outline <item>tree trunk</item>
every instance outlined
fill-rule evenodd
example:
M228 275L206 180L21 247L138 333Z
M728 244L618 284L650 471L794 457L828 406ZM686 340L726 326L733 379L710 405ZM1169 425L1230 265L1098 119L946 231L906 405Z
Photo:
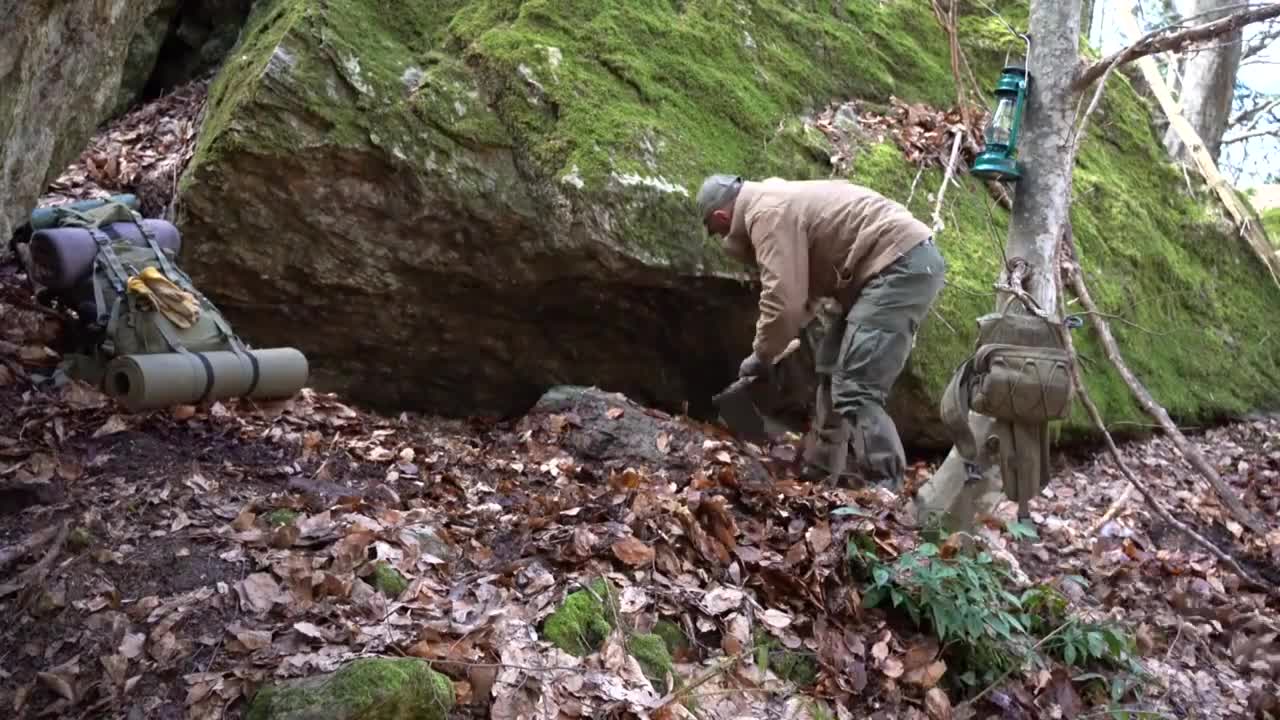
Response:
M1029 31L1033 41L1028 66L1030 83L1019 153L1022 176L1016 185L1013 213L1010 225L1007 258L1021 258L1029 264L1026 289L1044 312L1051 315L1057 312L1056 281L1056 249L1069 213L1072 182L1072 139L1074 126L1075 94L1072 88L1080 62L1078 40L1080 36L1081 0L1032 0Z
M1030 83L1018 154L1023 177L1015 184L1015 196L1006 255L1011 265L1020 267L1015 275L1006 267L997 283L1008 286L1019 277L1025 277L1025 291L1046 315L1058 315L1058 299L1055 279L1057 247L1067 222L1071 200L1073 125L1076 95L1072 87L1080 66L1079 45L1083 0L1032 0L1029 27L1032 44L1028 65ZM987 470L982 482L967 483L963 457L954 447L932 478L920 490L915 502L917 519L923 523L939 522L952 531L971 527L975 514L990 510L1000 498L1002 480L998 466ZM970 427L980 445L991 431L993 419L970 412ZM997 298L997 305L1008 295L1002 291Z
M1237 75L1242 53L1243 30L1237 30L1224 36L1207 41L1188 52L1182 76L1179 100L1181 112L1203 141L1210 156L1217 163L1223 137L1229 122ZM1226 16L1240 5L1236 0L1193 0L1190 15L1197 16L1196 23L1209 22ZM1164 142L1172 157L1179 162L1191 162L1189 150L1178 135L1170 129L1165 133Z

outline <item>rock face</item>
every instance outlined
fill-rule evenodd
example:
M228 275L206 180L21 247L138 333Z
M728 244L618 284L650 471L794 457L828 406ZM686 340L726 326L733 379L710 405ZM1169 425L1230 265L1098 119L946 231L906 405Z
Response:
M23 222L41 192L86 145L97 123L111 109L125 64L129 43L161 0L0 0L0 17L4 18L6 42L0 43L0 238L7 242L15 226Z
M834 99L905 100L949 108L955 97L947 40L926 0L803 8L778 0L733 4L696 0L680 3L451 0L429 3L260 1L213 87L196 155L180 185L179 223L186 239L184 265L255 346L293 344L308 352L316 384L374 405L452 414L522 413L553 385L595 385L668 410L704 411L749 349L757 296L747 277L701 230L690 199L705 173L730 170L748 176L823 177L838 171L909 204L918 217L928 218L943 169L918 172L893 142L859 131L852 156L841 156L808 118ZM1144 379L1180 418L1232 412L1276 399L1280 359L1258 347L1269 331L1249 310L1280 301L1237 242L1182 190L1182 177L1163 162L1144 107L1124 80L1116 81L1082 154L1075 233L1097 295L1134 324L1116 328ZM890 408L908 444L946 446L936 420L936 398L974 341L974 317L988 311L1007 215L972 178L947 194L946 229L938 238L953 271L935 312L926 323ZM992 76L1017 42L983 6L960 17L971 64ZM1117 376L1096 361L1086 366L1109 421L1141 417ZM1201 360L1228 352L1239 362L1226 370L1209 370ZM805 353L789 369L805 397ZM1026 3L1004 0L1001 13L1016 20ZM1134 259L1155 257L1160 269L1141 269ZM1125 328L1160 326L1159 337ZM1101 357L1083 332L1083 352Z
M202 75L222 61L237 39L253 0L161 0L130 43L126 63L115 102L110 114L114 116L124 112L136 101L157 95Z

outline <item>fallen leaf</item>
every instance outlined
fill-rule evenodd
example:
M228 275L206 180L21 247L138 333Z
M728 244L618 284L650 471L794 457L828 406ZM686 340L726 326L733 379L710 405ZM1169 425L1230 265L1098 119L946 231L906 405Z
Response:
M829 525L825 522L821 522L808 530L806 536L814 555L819 555L829 548L832 542L832 538Z
M614 555L623 562L634 567L638 567L651 564L655 556L655 550L633 536L627 536L614 542L612 548Z
M889 649L887 641L882 640L874 645L872 649L872 657L878 662L883 662L888 657Z
M788 627L793 622L793 618L788 614L779 610L770 608L759 614L759 618L765 625L778 630Z
M259 614L268 612L280 597L281 589L274 577L270 573L258 572L249 575L242 581L235 586L243 604L250 610Z
M129 633L125 635L118 652L127 659L134 659L140 656L143 652L146 636L141 633Z
M247 651L252 651L271 646L272 634L270 630L251 630L240 628L228 628L228 630Z
M118 414L112 414L105 423L94 432L92 437L96 438L121 432L126 431L128 426L124 418Z
M888 677L895 679L902 676L904 671L903 664L898 658L889 658L884 661L882 668L883 673Z
M709 614L717 616L740 606L744 597L741 591L726 587L718 587L702 597L701 606Z
M925 705L926 711L930 720L951 720L952 716L952 706L945 692L939 688L933 688L926 693L925 700Z
M655 442L658 450L664 454L668 453L671 439L669 434L664 431L657 433Z
M624 412L623 408L613 407L606 412L606 414L609 418L615 420L623 416Z

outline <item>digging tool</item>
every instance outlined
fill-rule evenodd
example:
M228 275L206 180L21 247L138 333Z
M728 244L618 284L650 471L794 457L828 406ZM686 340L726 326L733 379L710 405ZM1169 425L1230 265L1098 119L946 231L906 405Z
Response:
M752 376L738 378L712 399L718 410L721 418L735 435L747 441L759 443L768 439L765 421L751 396L751 391L763 378ZM801 346L798 338L792 340L773 362L774 367Z

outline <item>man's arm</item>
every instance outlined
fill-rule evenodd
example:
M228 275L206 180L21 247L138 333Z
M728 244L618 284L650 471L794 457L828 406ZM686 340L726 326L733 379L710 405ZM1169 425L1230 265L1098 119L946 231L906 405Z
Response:
M755 249L763 287L759 300L759 313L753 350L760 359L771 363L800 331L807 313L808 281L809 264L807 239L793 215L780 208L769 208L750 218L748 230Z

